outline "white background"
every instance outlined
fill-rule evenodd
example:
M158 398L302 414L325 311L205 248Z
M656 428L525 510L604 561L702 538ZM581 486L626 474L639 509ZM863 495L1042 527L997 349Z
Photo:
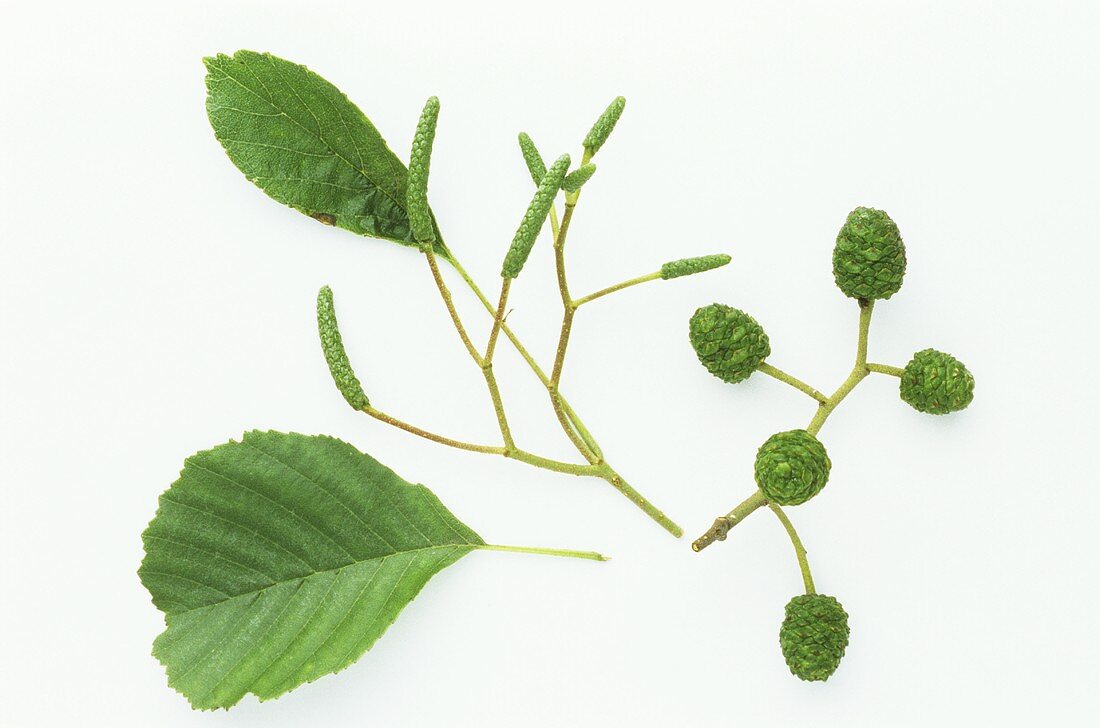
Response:
M952 2L708 3L429 3L219 2L4 3L1 167L0 480L2 487L0 722L7 726L299 726L1082 725L1093 712L1098 660L1096 561L1096 307L1100 20L1095 2ZM575 217L569 252L577 295L691 254L730 251L735 262L709 275L634 289L580 310L563 387L622 473L688 530L677 543L601 481L576 479L423 442L349 410L331 385L315 338L314 293L325 282L335 287L351 356L375 404L408 420L467 440L493 441L495 426L480 377L453 334L420 257L410 250L322 226L265 198L227 160L205 120L202 55L258 49L308 64L356 100L403 157L425 97L443 99L430 194L449 243L488 291L531 191L514 136L527 129L549 157L572 150L614 94L630 100ZM436 577L356 666L264 705L249 697L229 712L197 714L170 688L149 647L164 623L137 578L141 532L187 455L259 427L338 435L432 489L489 542L599 549L615 556L610 564L477 552ZM760 512L706 554L692 554L688 541L751 491L754 449L772 432L806 425L812 401L763 375L733 388L706 374L687 343L686 322L697 306L717 300L746 309L767 327L776 364L830 392L849 371L857 309L835 289L829 268L833 239L847 212L859 204L885 208L900 225L911 261L902 292L874 312L871 359L900 366L927 345L956 354L977 375L976 401L966 412L936 419L907 408L889 377L868 378L821 431L835 466L825 494L790 513L807 544L820 591L838 596L851 615L851 648L827 684L803 684L788 674L776 641L784 603L801 588L789 542L772 515ZM551 357L560 309L545 238L515 288L510 321L543 362ZM497 368L520 443L551 456L571 456L540 389L504 343ZM480 340L488 319L452 277L458 303Z

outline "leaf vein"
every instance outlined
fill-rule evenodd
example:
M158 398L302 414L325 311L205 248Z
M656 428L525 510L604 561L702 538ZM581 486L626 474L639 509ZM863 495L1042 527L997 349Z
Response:
M201 547L191 542L179 541L147 533L144 538L156 540L196 550L211 555L217 560L221 560L248 570L254 573L262 576L268 581L273 583L277 581L275 578L265 572L237 561L229 558L219 553Z
M405 203L399 200L381 185L367 174L365 170L358 167L342 155L326 141L320 131L314 132L310 130L293 117L283 112L293 123L305 132L315 137L332 150L334 155L364 178L375 188L381 191L401 209L405 209ZM247 91L265 102L275 110L281 110L270 98L265 98L224 69L225 76ZM260 84L268 94L272 93L263 82L247 64L242 64ZM306 110L316 119L311 109L306 104ZM301 100L297 93L291 89L292 93Z
M190 465L204 471L212 474L246 491L254 494L273 504L310 528L325 539L344 552L350 562L356 561L355 557L327 534L314 524L296 512L262 492L251 488L228 476L192 461Z
M196 512L213 518L243 529L278 548L305 566L311 572L315 571L317 567L299 556L278 541L257 531L242 523L219 514L211 510L198 507L184 502L169 498L166 493L161 496L161 500Z
M200 696L195 697L195 702L199 702L216 691L240 664L255 651L256 647L270 634L272 629L281 619L301 588L305 579L301 579L274 619L265 626L262 633L256 637L240 657L222 675L213 686Z
M288 679L295 679L297 673L303 669L329 641L339 628L343 626L356 608L363 595L378 576L383 570L386 561L391 555L382 558L375 570L367 581L361 588L355 599L342 618L329 632L321 642L309 654L305 656L291 669L287 671Z
M296 468L289 463L270 453L253 443L245 442L244 444L291 471L295 473L321 490L335 501L368 531L385 544L392 552L398 552L397 548L369 524L354 510L347 505L345 501L334 492L325 487L322 483ZM378 489L384 493L385 489Z

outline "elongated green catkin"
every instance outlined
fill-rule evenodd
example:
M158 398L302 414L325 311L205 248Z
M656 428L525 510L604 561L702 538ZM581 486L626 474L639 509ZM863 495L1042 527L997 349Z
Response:
M661 266L661 278L666 280L708 271L726 265L732 260L728 254L716 254L667 262Z
M579 191L584 184L593 176L596 170L596 165L591 163L587 163L567 175L562 182L562 189L567 192L572 193Z
M595 154L603 145L614 128L624 109L626 101L624 97L620 96L615 98L591 128L582 144L590 156Z
M502 267L502 277L515 279L520 273L543 226L567 172L571 161L569 155L565 154L558 158L543 177L509 248Z
M437 97L432 96L426 102L419 120L410 155L406 203L410 226L414 239L423 244L429 244L435 241L435 233L427 200L427 188L431 155L437 124L440 105Z
M320 289L317 299L317 314L318 330L324 355L332 377L338 389L350 406L358 411L370 405L360 383L353 370L343 345L335 312L332 289L326 285Z
M524 132L520 132L518 136L519 145L525 162L533 181L536 186L540 184L547 171L547 169L544 161L529 135Z

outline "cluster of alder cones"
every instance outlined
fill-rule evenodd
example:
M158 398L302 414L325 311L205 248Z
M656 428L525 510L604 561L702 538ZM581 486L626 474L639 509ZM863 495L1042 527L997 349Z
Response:
M884 212L861 206L852 211L838 234L833 255L833 274L842 293L857 300L868 317L875 300L888 299L900 289L906 269L906 251L896 223ZM695 544L696 551L716 540L723 540L732 524L758 506L797 506L816 496L827 485L831 464L825 446L816 438L823 416L806 428L775 433L760 446L753 470L758 491L750 508L718 518L713 529ZM849 641L848 615L835 597L814 593L800 542L796 542L808 590L787 603L779 637L783 655L793 674L804 680L825 680L836 671ZM716 302L697 310L690 320L689 337L701 363L713 375L729 383L740 383L762 368L771 351L768 335L755 319L743 311ZM865 326L861 333L861 353L857 357L855 382L871 370L899 376L901 399L920 412L941 415L965 409L973 399L974 378L961 362L949 354L929 348L917 352L903 369L866 363ZM818 396L820 408L833 408L851 387L828 398L807 387Z

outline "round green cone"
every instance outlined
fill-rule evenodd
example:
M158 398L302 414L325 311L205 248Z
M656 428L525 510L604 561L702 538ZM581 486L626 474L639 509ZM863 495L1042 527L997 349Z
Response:
M905 248L896 224L885 212L870 208L858 207L849 214L837 237L833 255L833 274L838 287L849 297L861 299L888 299L900 289L906 268Z
M974 379L963 363L949 354L932 349L926 349L916 353L904 369L900 379L900 397L918 411L940 415L965 409L973 400Z
M848 616L842 606L834 597L816 594L795 596L785 607L785 617L780 629L780 643L783 655L792 674L806 681L825 681L837 670L849 641Z
M781 505L798 505L812 498L824 488L828 480L831 462L822 443L805 430L793 430L774 434L761 446L757 454L754 469L756 483L768 501Z
M737 383L749 377L770 354L770 345L768 337L757 321L743 311L715 303L697 310L690 320L689 335L691 343L700 361L709 372L726 382Z

